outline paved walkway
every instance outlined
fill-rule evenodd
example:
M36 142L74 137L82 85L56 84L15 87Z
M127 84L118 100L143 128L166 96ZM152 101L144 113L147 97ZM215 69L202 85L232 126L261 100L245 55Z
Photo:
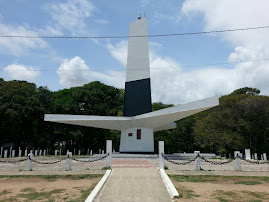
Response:
M159 202L170 202L172 201L158 171L155 166L155 168L113 168L112 173L101 191L98 196L96 200L98 202Z

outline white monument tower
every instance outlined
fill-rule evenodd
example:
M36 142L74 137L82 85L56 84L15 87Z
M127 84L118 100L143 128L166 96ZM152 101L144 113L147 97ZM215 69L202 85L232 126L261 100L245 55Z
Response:
M128 52L125 87L124 106L123 117L103 116L98 116L47 114L45 116L45 121L76 125L115 130L121 131L120 152L123 153L154 153L154 132L163 130L176 128L176 121L218 105L219 103L218 96L198 101L180 105L152 112L150 77L149 54L148 39L147 20L139 16L138 19L130 24L128 47Z

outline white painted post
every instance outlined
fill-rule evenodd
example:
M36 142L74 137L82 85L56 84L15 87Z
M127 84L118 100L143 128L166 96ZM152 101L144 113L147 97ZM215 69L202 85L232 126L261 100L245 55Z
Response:
M15 150L12 150L12 157L15 157Z
M200 171L200 167L201 169L200 164L200 158L201 158L199 153L197 153L195 161L195 169L196 171Z
M90 154L92 157L92 150L90 150Z
M263 153L263 157L264 161L267 161L267 157L266 153Z
M101 154L101 149L99 149L99 154Z
M18 156L21 157L22 153L21 147L19 147L19 151Z
M237 171L241 171L241 165L240 158L239 154L237 154L236 159L236 165Z
M107 140L106 145L106 154L110 154L106 157L106 167L110 167L111 169L112 165L112 140Z
M7 158L8 154L8 150L4 150L4 158Z
M258 160L258 157L257 153L254 153L254 159L257 160Z
M42 154L42 150L39 151L39 156L43 155Z
M27 171L32 171L32 161L29 159L34 159L34 157L33 153L29 153L31 154L28 154L27 169ZM32 150L31 149L31 151L32 151Z
M238 157L237 156L237 155L240 156L240 151L234 151L234 158Z
M252 159L254 159L254 155L252 153Z
M263 154L261 154L261 160L263 160Z
M102 154L104 154L104 150L102 150Z
M69 150L67 150L66 155L68 154Z
M67 152L66 166L66 169L67 171L71 170L72 165L71 164L72 159L71 161L72 156L72 152Z
M245 149L245 158L246 160L250 160L251 158L250 149Z
M10 147L9 156L10 157L12 157L12 147Z
M43 151L43 156L47 155L46 154L46 150Z
M164 159L162 155L165 155L164 150L164 141L159 141L159 169L164 169Z
M113 153L115 153L115 150L113 148Z
M80 157L81 153L81 150L78 150L78 154Z
M55 157L57 154L58 150L55 150Z
M37 156L38 154L38 150L35 150L35 154L33 155Z
M24 154L25 158L27 155L27 149L26 147Z

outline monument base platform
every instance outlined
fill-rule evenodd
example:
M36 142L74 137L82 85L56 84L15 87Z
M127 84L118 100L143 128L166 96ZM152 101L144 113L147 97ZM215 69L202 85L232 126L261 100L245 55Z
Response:
M120 151L118 152L123 153L137 153L141 154L146 153L154 153L154 140L153 129L145 128L129 128L131 129L126 129L121 131Z

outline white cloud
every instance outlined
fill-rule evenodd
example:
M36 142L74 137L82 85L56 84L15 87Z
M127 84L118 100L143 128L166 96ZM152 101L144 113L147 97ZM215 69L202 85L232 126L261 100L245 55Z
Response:
M268 83L269 73L269 62L265 61L260 61L258 67L256 62L239 63L234 68L230 69L209 67L201 69L189 71L185 71L178 62L171 58L162 56L155 52L157 50L162 46L155 43L150 43L150 55L151 77L152 98L153 102L160 102L178 104L198 100L217 95L225 95L230 93L236 89L247 86L261 88L265 93L269 93L267 89L264 85ZM113 57L119 62L124 65L126 65L127 53L127 41L122 41L114 45L110 44L107 47ZM116 86L123 88L125 79L122 73L114 73L114 76L107 75L108 84L112 85L120 79L121 86ZM243 52L243 55L252 54L242 48L237 48L237 52ZM246 58L231 56L231 61L240 61Z
M231 29L236 28L256 27L268 25L269 13L268 14L269 1L265 0L261 0L257 2L250 0L236 0L238 1L230 0L221 1L207 0L186 0L183 5L182 9L182 13L189 16L196 15L202 15L205 23L205 30ZM229 32L215 35L215 36L220 37L234 47L234 51L229 56L228 61L232 62L239 61L251 61L267 59L269 58L269 46L268 29L261 29L257 30ZM269 93L268 79L269 77L269 63L265 60L260 62L250 62L235 64L234 71L237 81L230 81L237 84L236 87L249 86L259 88L264 95ZM234 78L227 77L227 82L228 80Z
M4 72L6 73L8 77L14 80L27 80L32 81L36 79L40 74L40 71L35 68L27 66L15 64L11 64L13 65L8 65L8 66L4 68Z
M95 9L95 8L91 2L87 0L69 0L62 3L56 3L49 5L47 9L49 10L55 23L60 29L64 29L70 31L73 35L78 34L82 32L86 26L86 19L90 17Z
M69 60L67 59L61 64L57 71L57 75L58 74L60 79L59 82L63 87L68 87L81 86L91 81L90 76L90 71L89 73L90 67L86 65L84 60L77 56Z
M125 73L124 72L116 71L101 72L90 70L90 68L85 62L85 61L78 56L77 56L69 60L67 58L60 66L57 71L57 73L59 76L59 82L61 86L66 87L70 87L81 86L94 80L98 80L105 83L109 85L112 85L119 88L122 88L124 84Z
M28 51L32 49L46 48L49 46L48 45L44 40L40 39L14 38L0 38L0 53L5 54L10 54L18 56L19 55L27 53ZM28 36L38 36L38 33L34 31L28 26L17 26L7 25L0 22L0 35L11 35L17 36L15 35Z

